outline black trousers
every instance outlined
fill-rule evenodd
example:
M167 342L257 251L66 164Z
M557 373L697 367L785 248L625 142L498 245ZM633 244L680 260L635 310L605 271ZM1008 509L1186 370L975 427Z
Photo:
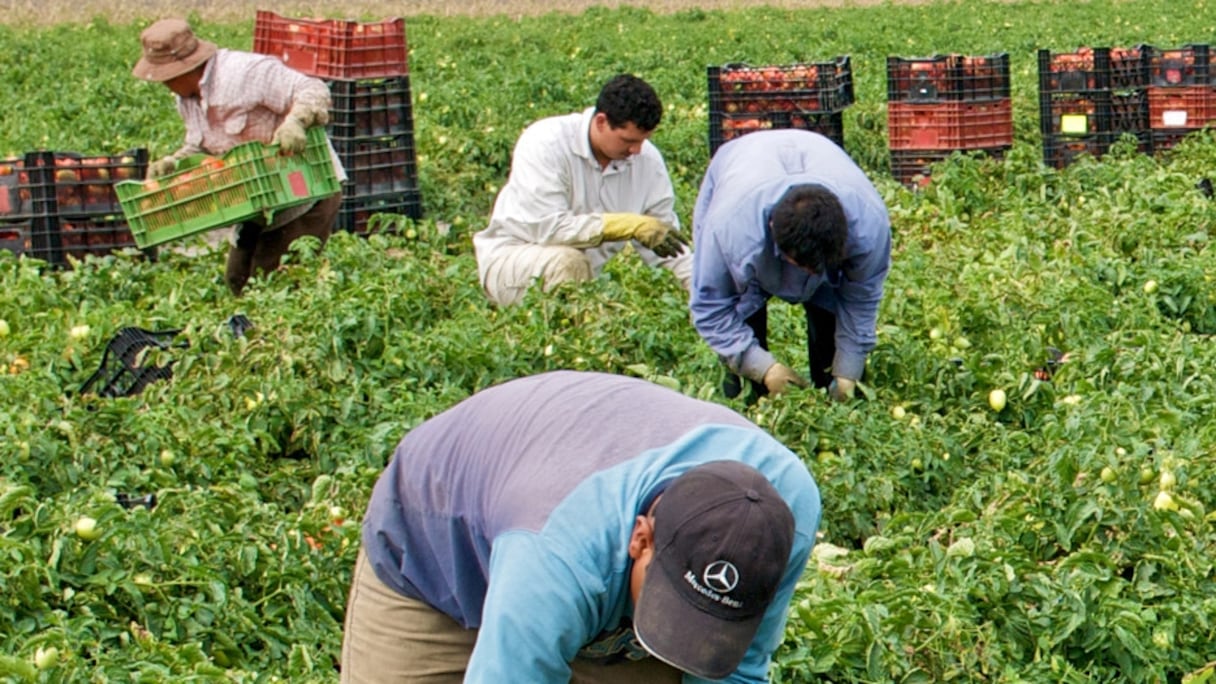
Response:
M812 385L818 388L827 388L832 381L831 366L836 352L835 339L836 317L833 313L806 301L803 305L806 318L808 364ZM745 320L761 347L767 349L767 303ZM741 377L729 372L723 386L724 393L729 399L739 395L742 389ZM752 391L752 400L767 395L768 391L764 383L750 380Z
M341 192L319 200L304 214L274 230L265 230L264 222L254 221L246 222L237 227L235 245L230 247L227 258L225 279L231 292L237 296L241 294L251 276L256 273L266 273L279 268L281 258L287 251L290 244L300 237L311 235L319 238L323 245L329 238L342 202Z

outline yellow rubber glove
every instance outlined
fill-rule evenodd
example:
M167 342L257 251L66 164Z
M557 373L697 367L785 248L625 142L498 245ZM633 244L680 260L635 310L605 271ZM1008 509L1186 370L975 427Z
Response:
M305 128L298 119L289 115L274 132L271 142L280 146L280 153L289 155L302 153L305 149L307 141Z
M854 380L836 376L829 386L828 391L830 398L835 401L842 402L846 402L852 399L856 385Z
M764 374L762 381L769 393L774 396L783 393L791 385L798 387L809 387L809 382L790 368L780 363L774 363Z
M635 213L605 213L603 217L603 241L620 241L633 239L655 252L658 256L666 258L676 256L683 252L687 244L687 240L671 226L654 217Z

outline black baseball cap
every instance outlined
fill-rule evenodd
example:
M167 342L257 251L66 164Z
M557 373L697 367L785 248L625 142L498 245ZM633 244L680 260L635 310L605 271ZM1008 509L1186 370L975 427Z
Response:
M734 461L715 461L694 467L674 480L654 506L655 554L645 576L634 614L634 631L640 643L655 657L689 674L708 679L724 679L738 667L756 634L787 567L793 543L795 524L789 507L765 476L753 467Z

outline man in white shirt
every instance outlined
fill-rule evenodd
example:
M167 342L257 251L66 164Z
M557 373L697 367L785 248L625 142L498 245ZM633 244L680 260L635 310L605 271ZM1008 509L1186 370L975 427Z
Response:
M528 126L515 144L509 178L496 200L488 227L472 236L481 282L489 298L499 306L518 303L535 280L541 280L546 290L562 282L591 280L606 262L631 242L645 263L670 269L687 291L691 283L692 255L678 229L672 185L662 155L649 139L661 119L662 106L653 88L641 79L624 73L611 79L601 90L595 106L580 113L545 118Z

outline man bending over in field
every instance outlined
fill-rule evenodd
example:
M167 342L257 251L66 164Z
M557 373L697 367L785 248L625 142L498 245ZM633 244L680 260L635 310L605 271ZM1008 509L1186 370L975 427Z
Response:
M822 509L816 483L798 456L734 411L634 378L598 373L559 371L513 380L482 391L413 429L400 443L370 496L347 609L341 667L343 684L648 684L715 681L743 684L767 683L771 656L783 638L788 606L812 548Z
M674 192L662 155L648 139L660 122L662 106L652 86L632 75L618 75L604 85L593 108L577 113L543 119L528 126L515 144L509 178L496 199L488 227L473 236L480 280L490 300L504 306L518 302L537 278L542 280L546 289L566 281L587 281L599 273L605 262L632 242L645 263L671 269L686 290L691 280L691 251L676 230L679 223L674 211Z
M694 236L697 246L690 306L694 326L729 369L724 393L734 398L742 389L738 375L750 380L756 396L779 393L791 386L807 386L806 379L774 358L767 348L767 301L774 296L805 308L810 378L816 387L827 388L833 400L849 400L865 368L866 357L875 344L877 315L890 263L891 236L888 212L882 198L861 169L830 138L804 130L772 130L750 133L722 145L711 160L694 208Z
M274 57L217 48L215 44L197 38L185 20L167 18L151 25L141 33L142 55L132 72L142 80L164 83L176 96L177 108L185 124L185 143L174 153L148 165L149 179L173 173L181 159L200 152L218 157L240 143L255 141L279 145L282 153L293 154L305 151L307 127L327 124L331 96L325 82L294 71ZM261 219L247 221L239 225L227 258L226 281L233 294L240 295L252 273L276 269L291 242L308 234L316 237L324 244L332 230L341 202L341 192L329 197L278 212L269 226ZM346 174L331 144L330 152L339 181L345 181Z

